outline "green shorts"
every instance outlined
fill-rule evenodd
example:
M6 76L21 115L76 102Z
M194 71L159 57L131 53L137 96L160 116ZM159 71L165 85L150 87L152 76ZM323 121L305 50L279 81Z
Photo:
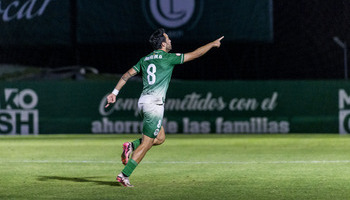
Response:
M139 103L138 106L140 114L143 119L143 128L142 130L143 134L151 138L156 138L161 128L163 119L164 111L164 104L150 103Z

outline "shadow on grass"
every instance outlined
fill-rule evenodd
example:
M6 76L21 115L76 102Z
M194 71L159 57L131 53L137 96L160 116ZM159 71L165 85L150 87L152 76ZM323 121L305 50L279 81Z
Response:
M39 176L38 179L40 181L57 180L63 181L80 182L80 183L83 182L94 183L98 185L116 186L122 186L119 182L115 181L116 182L108 181L103 181L93 180L93 178L99 178L97 177L78 177L80 178L74 177L69 177L51 176Z

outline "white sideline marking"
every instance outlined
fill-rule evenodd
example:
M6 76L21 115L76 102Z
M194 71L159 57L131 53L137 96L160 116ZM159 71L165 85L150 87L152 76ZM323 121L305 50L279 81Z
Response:
M179 161L163 161L159 162L151 161L145 161L141 163L144 164L232 164L236 165L257 164L319 164L340 163L350 163L350 160L322 160L318 161L317 160L313 161L260 161L262 162L256 161L249 162L239 161L224 161L220 162L202 161L195 162ZM89 161L67 160L61 160L63 161L55 160L24 160L12 161L0 160L0 163L79 163L104 164L118 164L122 162L116 161Z

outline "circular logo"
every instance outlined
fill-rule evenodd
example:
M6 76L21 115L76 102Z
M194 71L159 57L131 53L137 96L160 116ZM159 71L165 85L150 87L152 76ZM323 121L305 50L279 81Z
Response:
M146 17L148 21L154 29L160 26L171 29L177 29L186 26L193 28L200 18L203 6L202 5L202 0L143 0L143 6Z

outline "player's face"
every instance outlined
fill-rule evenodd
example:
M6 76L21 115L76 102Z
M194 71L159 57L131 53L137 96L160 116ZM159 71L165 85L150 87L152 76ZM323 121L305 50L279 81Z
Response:
M169 52L172 48L172 46L171 41L166 33L163 34L166 39L165 43L167 44L165 44L166 46L165 45L167 52Z

